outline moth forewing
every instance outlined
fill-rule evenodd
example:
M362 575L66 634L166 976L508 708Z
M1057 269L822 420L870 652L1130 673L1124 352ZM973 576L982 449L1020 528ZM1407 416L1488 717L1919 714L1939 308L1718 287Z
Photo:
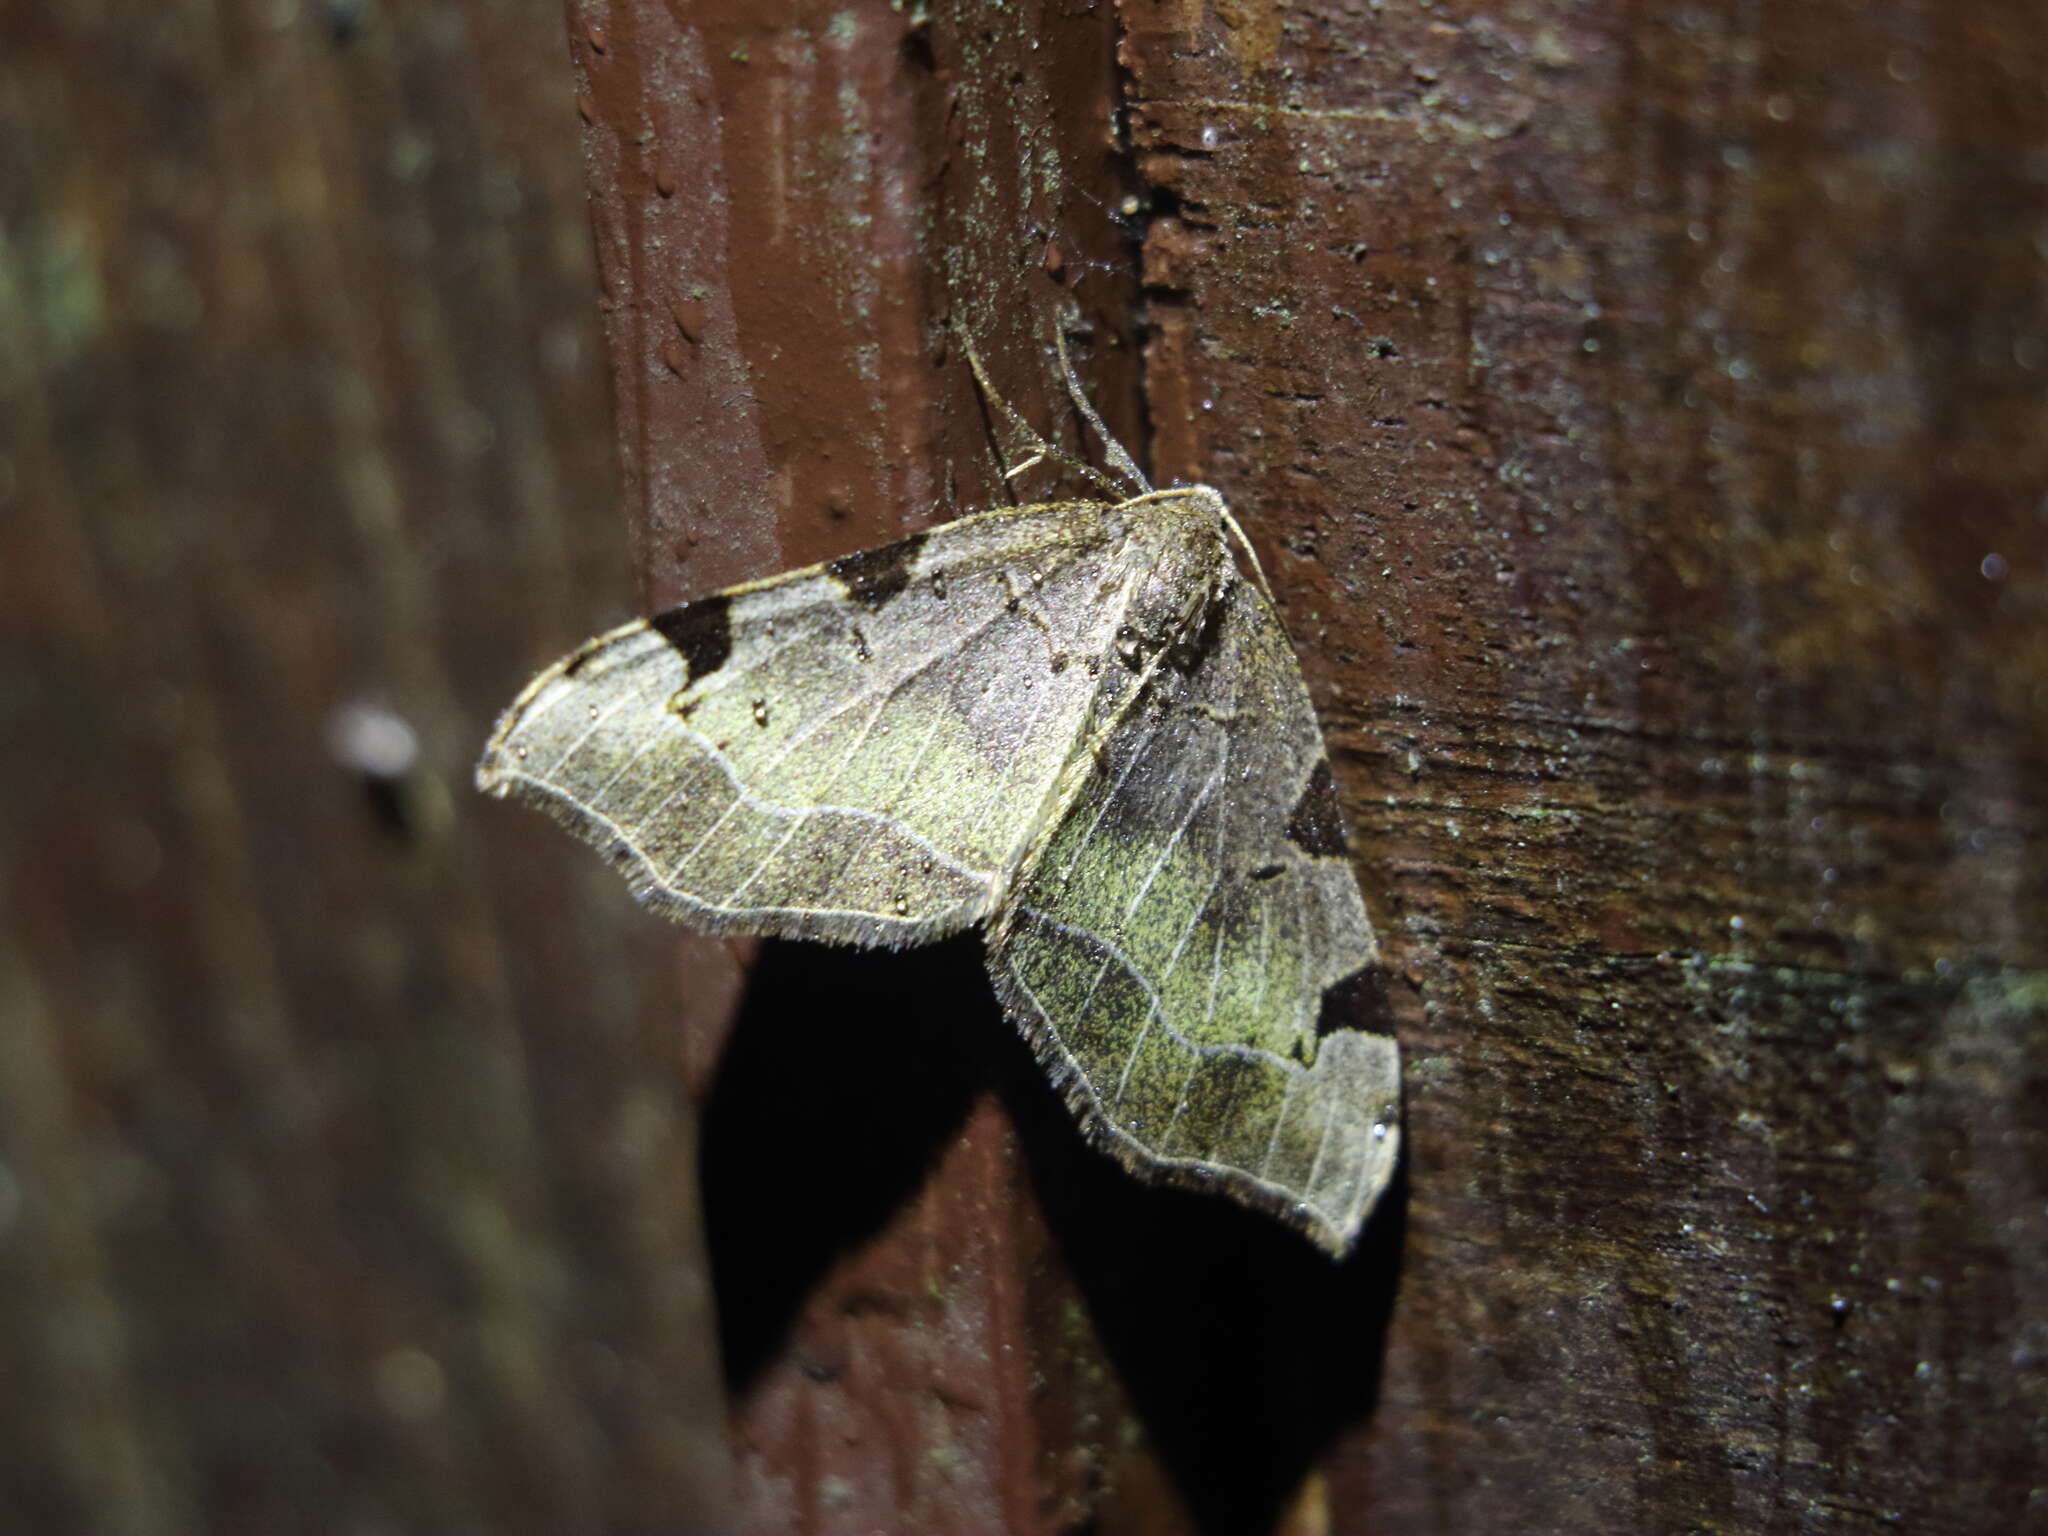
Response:
M500 722L477 772L484 789L534 800L615 858L644 900L708 929L903 946L955 932L987 914L997 877L1014 861L1018 825L1035 817L1092 696L1085 669L1047 666L1049 652L1086 653L1102 644L1096 590L1107 547L1086 504L1051 504L986 514L857 555L712 595L593 641L541 675Z
M1219 1189L1298 1228L1334 1254L1349 1248L1394 1166L1399 1062L1390 1038L1324 1027L1334 995L1375 956L1313 710L1291 649L1261 591L1236 574L1221 495L1195 486L1108 502L1049 503L975 514L886 546L709 596L594 639L535 678L498 724L476 772L481 789L534 801L613 858L643 900L699 928L893 946L923 943L984 920L997 991L1091 1136L1141 1176Z
M1259 590L1239 580L1224 585L1197 647L1159 668L1092 757L1065 816L1040 843L992 927L990 963L999 991L1091 1136L1139 1173L1167 1182L1221 1189L1298 1227L1334 1254L1346 1251L1391 1174L1398 1148L1398 1058L1391 1039L1346 1030L1318 1039L1348 981L1377 956L1345 850L1334 791L1311 703L1285 636Z

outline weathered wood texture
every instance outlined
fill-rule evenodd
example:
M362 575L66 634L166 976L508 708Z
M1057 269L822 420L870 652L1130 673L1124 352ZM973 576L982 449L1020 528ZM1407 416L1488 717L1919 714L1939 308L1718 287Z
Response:
M1140 423L1157 473L1219 483L1248 525L1283 601L1337 749L1409 1058L1410 1198L1342 1270L1213 1204L1147 1195L1077 1148L979 994L972 947L924 961L770 949L736 1031L691 1044L710 1096L703 1160L747 1530L1627 1530L1990 1529L2048 1518L2040 1356L2048 1328L2044 794L2048 296L2048 51L2036 6L2010 1L1695 7L1183 4L618 3L573 8L628 482L651 602L868 544L1000 494L948 316L989 327L996 378L1041 420L1054 415L1036 336L1068 324L1117 423Z
M239 2L116 21L66 2L0 16L0 806L0 1528L54 1530L1441 1531L2013 1530L2048 1517L2048 954L2048 640L2042 572L2048 533L2048 38L2020 0L1723 7L1341 5L577 0L564 65L558 12ZM1219 483L1259 544L1330 726L1409 1061L1410 1179L1349 1266L1213 1201L1147 1192L1080 1146L989 1001L971 942L919 957L769 947L730 1031L731 958L633 913L609 871L546 824L467 793L475 743L526 672L628 606L590 299L600 278L643 603L863 546L1002 495L947 317L970 319L1021 408L1054 419L1043 334L1066 324L1116 426L1167 476ZM418 762L383 780L329 726L356 702L411 722ZM703 1105L702 1192L721 1316L711 1343L679 1052ZM594 278L572 165L577 74L599 254ZM722 1516L721 1346L740 1511Z
M1331 1502L1344 1528L1613 1530L2006 1529L2046 1519L2048 1278L2048 728L2048 182L2048 43L2037 6L1923 3L1887 6L1561 7L1456 16L1428 6L1190 26L1179 7L1125 7L1139 163L1181 211L1148 241L1156 458L1167 473L1205 473L1254 511L1348 770L1363 868L1384 871L1380 914L1409 994L1412 1215L1378 1415L1331 1459Z
M473 795L469 769L491 719L531 669L630 605L569 68L555 6L188 3L116 7L60 1L0 10L0 999L0 1528L10 1532L586 1531L719 1529L725 1430L695 1202L695 1122L677 1086L678 990L667 943L580 848Z

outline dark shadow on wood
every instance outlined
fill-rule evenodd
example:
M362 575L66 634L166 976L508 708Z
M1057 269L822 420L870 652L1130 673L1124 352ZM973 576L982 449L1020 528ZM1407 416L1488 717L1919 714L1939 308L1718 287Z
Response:
M978 937L970 935L925 949L898 954L776 941L763 944L703 1112L701 1160L705 1221L728 1389L742 1394L774 1357L803 1304L836 1256L874 1236L918 1189L963 1124L978 1094L994 1087L996 1066L988 1043L1006 1029L988 986Z
M1271 1530L1317 1460L1340 1434L1370 1416L1377 1399L1385 1334L1399 1280L1408 1190L1405 1157L1353 1254L1340 1264L1279 1223L1214 1195L1147 1185L1086 1144L1021 1043L1008 1057L1003 1087L1046 1218L1087 1301L1095 1326L1164 1467L1178 1484L1198 1530L1220 1536Z
M1336 1264L1295 1233L1219 1197L1146 1185L1088 1146L990 991L975 935L924 950L897 955L782 942L765 945L704 1111L702 1163L706 1220L728 1387L743 1394L775 1356L797 1314L837 1255L871 1238L920 1187L983 1091L997 1090L1018 1127L1033 1185L1133 1405L1204 1532L1267 1530L1335 1436L1369 1415L1377 1397L1384 1332L1398 1283L1407 1194L1405 1164L1350 1260Z

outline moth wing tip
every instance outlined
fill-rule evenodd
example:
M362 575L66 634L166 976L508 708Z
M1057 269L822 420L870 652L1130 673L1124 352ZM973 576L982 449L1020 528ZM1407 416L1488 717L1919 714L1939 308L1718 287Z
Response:
M1291 1208L1289 1224L1332 1259L1341 1263L1351 1257L1380 1207L1391 1181L1399 1143L1390 1135L1383 1154L1345 1209L1336 1212L1303 1200Z
M1296 1224L1298 1230L1317 1248L1333 1260L1340 1262L1348 1258L1356 1246L1364 1224L1362 1220L1346 1223L1332 1220L1319 1211L1305 1206L1300 1208Z
M505 760L502 733L494 733L477 762L473 771L473 784L478 791L497 798L505 798L511 790L510 771Z

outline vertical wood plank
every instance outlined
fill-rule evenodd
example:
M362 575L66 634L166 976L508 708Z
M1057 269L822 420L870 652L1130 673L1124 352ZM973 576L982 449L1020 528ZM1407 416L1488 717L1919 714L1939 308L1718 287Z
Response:
M2015 1530L2039 1515L2044 1147L2044 405L2044 41L2014 0L1688 9L1105 3L576 3L564 65L556 16L482 5L171 8L129 25L62 3L0 20L0 724L0 1378L0 1523L41 1530L427 1529L860 1531ZM870 544L1002 498L982 417L947 325L974 323L1002 386L1034 420L1061 418L1042 342L1065 325L1113 422L1157 472L1221 485L1261 550L1331 733L1409 1063L1409 1179L1346 1267L1219 1203L1143 1190L1080 1145L987 996L973 941L902 958L766 945L757 960L659 928L553 827L472 799L466 767L491 713L532 667L628 610L622 491L644 606ZM566 146L580 126L589 224Z
M0 18L0 751L0 1528L53 1532L714 1530L728 1473L696 1196L695 1123L679 1088L668 955L602 868L472 793L468 772L490 720L531 669L628 604L569 77L556 13L465 2L413 8L239 3L118 8L58 2Z
M2043 894L2048 316L2041 180L2024 169L2048 125L2038 19L2023 5L1589 7L1192 7L1131 0L1122 7L1140 174L1175 209L1147 238L1148 381L1160 471L1214 478L1260 542L1332 732L1405 1016L1413 1205L1378 1410L1328 1460L1330 1528L1611 1530L2008 1529L2039 1518L2042 1390L2031 1360L2045 1314Z
M673 351L675 385L634 354L650 396L759 416L705 431L703 505L761 507L755 519L695 518L682 541L755 540L732 566L682 575L650 485L649 580L667 593L794 563L968 507L974 455L936 321L993 272L1017 312L1064 310L1046 267L1082 272L1080 321L1115 337L1142 318L1142 419L1156 472L1221 484L1261 547L1336 742L1411 1060L1412 1186L1353 1269L1316 1268L1199 1202L1187 1212L1102 1179L1015 1075L924 1018L926 971L774 953L819 981L764 981L733 1041L708 1114L714 1258L733 1295L743 1453L762 1522L836 1531L902 1510L939 1528L1288 1529L1747 1529L1913 1521L1997 1527L2025 1514L2034 1444L2000 1360L2040 1327L2022 1278L2040 1269L2039 1127L2023 1108L2039 1077L2041 653L2039 188L2019 168L2042 123L2021 7L1643 12L1536 5L1503 20L1430 8L1125 3L1117 7L683 10L697 126L648 150L658 217L662 155L703 178L675 232L620 240L609 271L698 235L710 242L706 305L733 351ZM1015 1340L1034 1360L1036 1505L1004 1503L1014 1469L961 1429L1006 1418L999 1400L962 1414L932 1381ZM1083 1325L993 1332L998 1213L1015 1200L1025 1287ZM1105 205L1130 210L1140 287L1048 255ZM1099 183L1087 154L1040 147L1074 124L1114 151ZM613 139L652 96L593 89ZM920 1309L905 1275L970 1277ZM1031 358L1007 353L999 378L1030 392ZM1988 1432L1932 1449L1955 1412ZM1104 82L1081 59L1108 42L1118 73ZM1131 419L1127 375L1109 369L1104 392ZM1037 1211L1014 1190L1017 1139Z

